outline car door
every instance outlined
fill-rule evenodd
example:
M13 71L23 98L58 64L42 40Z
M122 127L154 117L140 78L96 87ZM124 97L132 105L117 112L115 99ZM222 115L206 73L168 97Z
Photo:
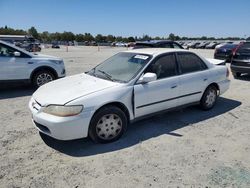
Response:
M192 53L188 52L178 52L177 55L177 59L181 74L180 77L180 81L179 85L180 91L180 97L178 103L178 105L183 105L191 103L200 101L201 98L203 93L207 86L208 82L209 70L204 62L196 55Z
M157 80L147 83L138 83L134 85L134 110L136 118L142 116L174 107L176 106L178 99L176 98L179 94L179 78L177 70L176 58L174 53L166 54L159 57L148 66L144 72L144 74L148 72L155 73L157 76Z
M31 57L28 55L16 49L4 44L0 43L0 67L1 65L0 72L0 80L11 80L24 79L28 79L30 74L28 68L28 64ZM20 56L16 56L15 57L14 52L19 52L20 54Z

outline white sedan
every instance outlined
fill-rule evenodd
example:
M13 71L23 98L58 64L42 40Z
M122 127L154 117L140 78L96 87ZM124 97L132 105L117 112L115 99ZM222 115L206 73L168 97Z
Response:
M127 128L128 123L156 113L172 109L178 107L197 104L204 110L212 109L216 102L218 96L226 91L229 87L228 70L226 66L220 65L214 65L211 61L197 55L197 54L185 50L153 48L155 49L144 49L132 50L118 53L97 66L88 72L68 77L48 83L39 88L33 95L29 103L29 107L32 113L33 120L34 124L39 131L54 138L61 140L68 140L89 137L97 142L106 143L119 139Z

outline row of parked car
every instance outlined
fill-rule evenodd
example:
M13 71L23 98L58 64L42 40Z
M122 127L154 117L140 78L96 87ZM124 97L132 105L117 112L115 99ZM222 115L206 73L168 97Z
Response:
M40 52L41 50L40 44L38 43L32 43L34 42L30 43L27 43L15 42L14 45L24 49L29 52Z
M196 48L215 49L214 54L214 58L217 59L225 60L225 62L231 63L231 70L234 77L239 77L243 74L246 73L250 73L250 42L248 41L245 42L241 41L237 41L233 42L229 41L230 42L191 42L187 43L183 42L178 42L183 45L184 45L184 48Z
M237 45L240 44L241 41L233 41L235 42L231 41L226 42L212 41L194 41L190 42L186 41L187 42L183 41L179 41L180 44L186 49L192 48L195 49L214 49L226 44L233 44Z
M40 88L33 94L29 103L29 107L32 113L32 119L36 128L42 133L54 138L61 140L68 140L89 137L96 142L105 143L114 141L120 138L126 130L129 123L165 110L188 105L199 104L203 110L208 110L213 108L219 95L225 92L229 86L229 72L226 66L220 65L221 61L212 59L206 59L191 51L185 50L175 42L171 41L149 41L137 46L136 49L119 53L93 68L88 72L72 76L52 82L51 81L65 76L65 70L64 63L62 59L50 56L30 53L11 44L0 41L0 80L5 81L22 80L31 81L33 85ZM244 42L237 46L232 58L231 70L235 76L239 76L243 73L250 73L250 42Z

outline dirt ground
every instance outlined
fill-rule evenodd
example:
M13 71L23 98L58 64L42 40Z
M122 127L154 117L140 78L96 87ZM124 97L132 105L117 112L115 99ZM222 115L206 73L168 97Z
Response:
M104 145L92 143L89 139L82 139L71 141L58 141L48 137L41 136L33 126L31 120L31 115L28 109L28 102L34 90L28 86L20 84L13 86L1 86L0 95L0 187L34 187L38 188L53 187L134 187L236 187L250 187L250 77L246 76L236 80L230 74L231 82L230 90L220 97L216 106L210 111L201 111L196 107L192 107L181 110L160 115L130 125L125 135L117 142ZM43 49L42 53L61 57L64 59L68 75L84 72L113 54L124 49L104 47L98 51L98 47L69 47L69 53L64 47L60 49ZM207 57L213 58L213 50L193 50Z

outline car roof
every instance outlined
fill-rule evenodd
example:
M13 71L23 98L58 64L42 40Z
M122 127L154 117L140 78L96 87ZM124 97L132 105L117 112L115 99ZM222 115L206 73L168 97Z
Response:
M188 50L181 49L165 48L142 48L140 49L134 49L126 51L125 52L133 53L144 54L155 56L165 53L176 52L191 52Z

